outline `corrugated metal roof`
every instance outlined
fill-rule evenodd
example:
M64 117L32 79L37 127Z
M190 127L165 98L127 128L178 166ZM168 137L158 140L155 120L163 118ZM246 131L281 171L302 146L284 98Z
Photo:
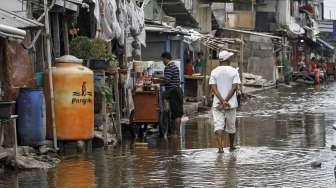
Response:
M170 16L176 18L176 24L179 25L191 27L198 27L198 23L192 15L188 9L187 11L186 5L183 0L164 0L166 1L157 0L159 4L168 16Z
M20 16L19 15L14 13L0 8L0 24L2 24L17 28L30 28L43 27L43 24L40 23L34 20L33 20Z

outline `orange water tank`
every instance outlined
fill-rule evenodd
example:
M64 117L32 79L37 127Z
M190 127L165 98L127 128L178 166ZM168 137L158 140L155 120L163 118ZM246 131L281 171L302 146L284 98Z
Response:
M56 67L52 68L54 96L55 114L55 120L57 136L57 139L62 140L84 140L93 138L94 134L94 90L93 71L81 65L82 60L79 59L73 56L66 55L56 59L55 62ZM49 75L47 71L45 78L46 84L47 117L47 138L53 138L53 130L51 118L51 102L49 88Z

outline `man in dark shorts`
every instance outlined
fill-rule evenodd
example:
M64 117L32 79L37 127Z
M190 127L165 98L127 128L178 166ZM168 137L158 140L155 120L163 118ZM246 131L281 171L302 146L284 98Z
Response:
M165 66L164 73L164 77L160 78L160 82L165 86L165 92L163 93L163 97L169 100L170 107L172 115L172 117L175 121L175 127L174 134L178 134L180 129L181 119L183 115L183 92L180 86L180 75L178 67L171 61L172 59L171 54L167 52L164 52L161 56L163 62Z

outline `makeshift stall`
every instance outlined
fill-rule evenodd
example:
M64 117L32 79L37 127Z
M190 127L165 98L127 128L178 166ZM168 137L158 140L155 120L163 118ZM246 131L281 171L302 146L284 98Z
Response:
M135 86L133 92L134 110L131 117L131 123L136 126L141 125L159 125L160 134L166 137L170 126L170 113L169 109L163 100L162 96L163 90L160 85L154 82L154 77L159 76L163 76L164 66L163 62L157 62L149 61L145 62L137 61L133 63L134 67L135 79ZM141 134L141 130L137 134Z
M147 123L157 124L159 123L160 105L159 107L160 93L160 86L156 84L153 84L152 79L152 77L148 76L139 79L136 88L133 92L134 108L135 106L134 116L132 122L137 124L142 123L148 124Z

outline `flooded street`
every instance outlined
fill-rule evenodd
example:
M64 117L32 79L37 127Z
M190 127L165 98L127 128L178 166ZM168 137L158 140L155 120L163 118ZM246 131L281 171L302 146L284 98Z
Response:
M120 148L112 150L97 149L90 155L70 157L64 160L55 169L45 170L24 171L19 173L6 171L0 175L0 187L27 187L31 188L46 187L76 188L89 187L335 187L334 169L336 152L330 151L330 146L336 143L333 136L336 132L332 127L336 119L336 83L319 89L295 86L291 88L282 88L269 90L259 93L247 103L242 108L238 115L238 129L237 144L241 147L237 151L230 153L227 147L222 155L217 153L210 115L206 113L190 120L181 129L181 138L165 141L154 134L148 137L148 147L134 147L129 141L125 141ZM322 168L316 168L310 166L312 161L322 161Z

